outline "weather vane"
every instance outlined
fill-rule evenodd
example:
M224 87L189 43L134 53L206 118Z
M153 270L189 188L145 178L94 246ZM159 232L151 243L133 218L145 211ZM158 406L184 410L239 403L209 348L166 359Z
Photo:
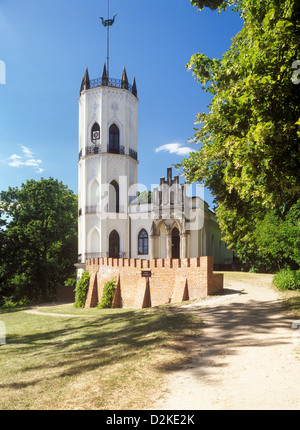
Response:
M103 17L99 17L102 21L103 26L106 27L107 27L107 76L109 76L109 27L113 25L117 14L111 19L109 19L109 0L108 1L108 17L105 21Z

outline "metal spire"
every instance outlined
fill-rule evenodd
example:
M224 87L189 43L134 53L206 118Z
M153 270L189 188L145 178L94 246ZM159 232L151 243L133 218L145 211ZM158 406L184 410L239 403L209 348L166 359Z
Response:
M109 0L108 1L108 17L105 21L103 17L99 17L102 21L103 26L106 27L107 27L107 77L109 77L109 39L109 27L112 26L115 20L115 18L117 14L114 15L113 19L109 19Z

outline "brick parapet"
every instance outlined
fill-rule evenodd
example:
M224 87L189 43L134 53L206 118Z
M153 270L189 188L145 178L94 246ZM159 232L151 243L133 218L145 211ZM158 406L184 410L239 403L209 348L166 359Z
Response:
M104 284L114 278L118 278L118 299L114 301L116 306L130 308L143 307L151 305L154 306L172 302L186 300L187 296L191 300L220 292L223 288L223 275L213 273L213 258L209 256L205 257L176 259L157 259L153 260L137 259L125 259L99 258L87 260L86 265L87 269L91 275L89 289L86 303L86 307L93 307L101 300ZM148 278L143 278L142 271L150 271L152 275Z

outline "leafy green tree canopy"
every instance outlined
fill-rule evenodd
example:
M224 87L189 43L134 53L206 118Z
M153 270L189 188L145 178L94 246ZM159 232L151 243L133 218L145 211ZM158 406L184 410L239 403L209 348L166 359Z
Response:
M0 256L1 260L0 283L0 294L18 298L41 299L47 299L53 295L55 286L62 283L74 273L74 264L77 259L77 196L62 183L51 178L39 181L29 180L19 188L10 188L0 193L0 197L2 216L2 222L5 221L5 226L0 233L1 241Z
M202 144L202 148L181 164L187 179L201 181L211 188L217 199L229 194L234 189L242 200L254 199L260 204L267 207L275 207L289 200L293 205L295 194L299 189L299 140L297 132L300 115L300 87L292 83L292 65L300 51L299 7L296 1L260 0L242 0L237 4L244 20L244 27L234 38L230 50L224 54L222 59L210 59L202 53L193 55L188 66L202 85L202 88L213 95L209 113L198 113L195 141Z
M192 71L203 90L211 94L212 98L208 113L198 113L196 123L194 141L200 145L199 151L193 153L178 166L188 182L199 181L210 189L217 204L217 215L226 241L233 247L237 248L253 242L253 233L258 222L263 219L268 211L275 211L276 215L284 218L288 211L298 201L300 191L299 166L300 85L296 85L292 80L294 71L292 65L298 59L300 51L300 3L296 0L251 0L225 1L191 0L192 4L200 9L207 8L223 10L234 4L234 10L239 12L244 24L242 29L232 40L232 45L221 59L209 58L203 53L197 53L192 56L187 68Z
M198 7L198 10L201 10L205 8L203 7L207 7L213 10L219 9L220 11L223 7L224 10L229 5L236 4L234 3L239 3L239 1L229 0L191 0L191 4Z

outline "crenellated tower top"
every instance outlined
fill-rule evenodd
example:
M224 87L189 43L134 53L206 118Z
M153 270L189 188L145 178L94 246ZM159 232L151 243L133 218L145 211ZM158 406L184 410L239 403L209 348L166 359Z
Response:
M133 79L133 84L131 85L128 81L126 70L124 65L123 69L121 79L109 78L106 68L106 63L104 63L103 71L101 78L91 79L89 77L88 68L86 68L85 74L82 80L80 90L80 96L83 91L94 88L101 87L109 87L114 88L125 89L131 92L137 99L137 89L135 77Z

